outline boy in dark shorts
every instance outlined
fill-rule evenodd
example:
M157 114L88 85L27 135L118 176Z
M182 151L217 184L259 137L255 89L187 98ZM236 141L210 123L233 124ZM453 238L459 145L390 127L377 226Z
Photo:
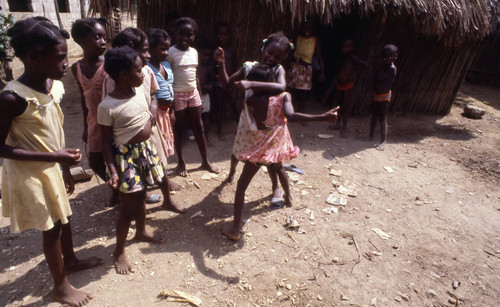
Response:
M397 59L397 47L390 44L383 47L383 56L381 64L376 70L374 76L374 94L370 127L370 134L368 138L369 141L373 141L377 120L381 123L381 143L377 146L377 150L384 151L386 144L388 126L386 117L392 92L391 91L396 76L397 70L393 62Z
M351 38L344 41L342 48L342 59L337 76L332 83L327 92L324 99L323 104L326 104L326 101L330 96L334 88L336 89L335 100L340 107L337 125L331 127L334 129L338 129L340 125L340 137L344 138L347 137L346 128L350 113L352 110L352 102L350 98L356 76L356 67L368 68L368 64L354 54L354 42Z

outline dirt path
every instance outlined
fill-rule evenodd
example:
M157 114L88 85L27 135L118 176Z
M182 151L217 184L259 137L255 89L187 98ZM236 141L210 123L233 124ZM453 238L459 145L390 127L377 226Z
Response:
M110 192L95 179L79 185L71 200L73 211L74 244L80 255L97 255L105 259L105 265L89 271L76 273L68 278L75 285L95 294L90 306L148 306L159 303L160 289L180 290L201 298L204 306L452 306L456 297L466 306L494 306L500 304L500 184L500 89L465 84L450 114L444 117L422 115L390 116L389 148L381 153L362 139L367 133L368 117L353 118L349 139L319 139L317 133L329 133L325 124L289 125L294 141L301 149L301 156L292 162L305 171L304 175L291 175L295 207L271 211L269 205L270 181L264 172L259 172L248 190L243 241L235 244L222 237L219 229L232 218L232 204L235 186L221 186L229 168L230 142L217 142L209 149L210 159L224 171L222 175L206 180L207 172L195 170L200 161L194 141L186 143L189 179L173 178L186 188L173 196L189 208L188 213L181 216L161 210L157 205L149 206L147 224L149 229L166 238L163 245L129 242L127 250L136 267L136 273L128 276L117 275L112 266L111 254L114 247L114 228L117 210L103 208ZM42 254L40 235L37 231L27 231L20 235L9 235L8 220L3 217L0 221L0 305L58 306L48 296L52 282ZM73 79L69 76L64 79L67 92L63 103L67 146L81 148L81 114ZM337 206L338 213L323 212L331 206L324 201L337 189L332 184L333 179L347 186L346 181L356 185L358 197L348 197L346 206ZM481 121L462 118L459 105L473 101L489 111ZM299 230L286 230L283 224L290 215L300 224ZM330 169L343 172L339 178L329 175ZM390 236L384 240L376 232L376 228ZM235 125L228 123L226 129L233 134ZM173 306L186 304L169 303Z

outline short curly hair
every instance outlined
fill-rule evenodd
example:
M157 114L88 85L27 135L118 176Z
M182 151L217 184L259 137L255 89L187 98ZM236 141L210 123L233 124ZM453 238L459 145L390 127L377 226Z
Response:
M7 31L7 35L11 38L10 43L14 50L16 56L20 58L30 52L38 52L42 53L46 51L50 48L57 45L61 42L61 39L69 39L69 33L53 24L50 20L44 17L39 16L33 17L24 20L18 21Z
M178 31L182 26L187 25L191 25L191 26L194 30L195 35L196 34L198 30L198 26L194 19L193 19L189 17L180 17L176 22L176 31Z
M155 28L151 28L146 31L146 32L150 46L151 47L155 47L162 41L171 41L171 38L167 32L161 29Z
M128 46L135 50L141 49L148 37L143 31L137 28L127 27L116 35L112 43L112 47L115 48L115 47Z
M119 47L116 47L109 50L105 53L104 69L111 78L116 81L119 75L122 71L129 71L133 66L135 61L138 56L136 52L132 48L128 46L123 46Z
M81 44L82 39L91 32L93 27L97 24L102 24L100 25L105 26L107 24L107 20L104 18L83 18L75 21L72 26L71 31L71 35L73 39L77 44Z

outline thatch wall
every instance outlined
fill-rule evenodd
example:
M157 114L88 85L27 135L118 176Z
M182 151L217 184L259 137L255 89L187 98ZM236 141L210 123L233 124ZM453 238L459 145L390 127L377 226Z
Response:
M471 66L466 78L468 81L481 83L496 86L500 86L500 24L499 24L493 34L483 41L481 50L476 57Z
M469 1L465 0L430 1L412 0L388 1L381 0L349 1L313 1L279 0L250 0L244 1L222 0L188 1L168 1L150 0L137 2L138 27L144 29L151 27L165 28L165 17L168 12L175 11L180 15L193 17L199 24L199 37L215 41L215 24L223 21L230 25L233 35L233 44L239 60L258 60L263 38L274 31L282 30L292 38L295 29L305 15L312 15L335 30L336 23L347 16L355 17L358 30L347 34L356 37L359 43L359 55L374 64L379 51L384 44L393 43L399 47L400 53L397 63L398 75L394 89L394 99L392 110L424 112L443 114L449 111L461 83L477 50L473 42L487 34L489 30L491 19L490 1L486 0ZM371 70L367 70L358 80L354 97L357 111L365 112L369 109L372 89ZM322 50L325 56L336 51L327 48ZM327 41L336 38L322 37Z

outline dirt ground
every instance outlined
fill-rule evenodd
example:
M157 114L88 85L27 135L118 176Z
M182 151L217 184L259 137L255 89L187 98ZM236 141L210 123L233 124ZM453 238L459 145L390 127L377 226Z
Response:
M305 127L294 123L289 125L295 144L301 148L301 155L292 163L305 171L303 175L290 173L295 207L276 210L270 208L270 181L263 171L258 173L248 190L243 240L236 244L221 236L220 228L232 219L235 186L223 186L222 182L227 175L232 142L217 142L215 135L211 135L214 146L209 148L210 158L223 172L214 178L198 169L200 158L194 141L186 144L189 178L172 178L185 187L172 197L189 208L187 214L179 215L164 211L157 205L148 205L147 228L166 240L159 246L129 241L126 250L137 271L124 277L115 273L111 256L115 243L115 226L118 210L104 208L110 192L98 179L79 184L72 198L74 246L80 256L98 255L104 259L104 265L68 276L71 284L95 295L89 306L150 306L155 305L186 306L186 303L167 303L158 297L162 289L180 290L199 297L205 306L460 306L500 306L500 89L464 83L455 105L448 116L411 115L390 115L389 145L385 152L375 151L374 143L363 141L368 129L368 116L358 116L352 119L349 138L320 139L318 133L329 133L326 123L311 123ZM0 306L58 306L49 296L52 283L42 252L41 235L37 230L10 235L8 219L0 218ZM67 92L63 101L67 147L84 149L81 140L82 121L78 95L72 76L64 78ZM356 185L357 197L348 197L346 206L331 206L324 201L336 190L332 180L347 186ZM467 119L461 115L462 105L472 102L488 110L482 120ZM290 215L299 223L299 229L291 230L283 227ZM229 137L235 134L235 123L227 123L225 127ZM174 156L169 167L174 168L176 160ZM319 108L312 106L309 111L318 112Z

